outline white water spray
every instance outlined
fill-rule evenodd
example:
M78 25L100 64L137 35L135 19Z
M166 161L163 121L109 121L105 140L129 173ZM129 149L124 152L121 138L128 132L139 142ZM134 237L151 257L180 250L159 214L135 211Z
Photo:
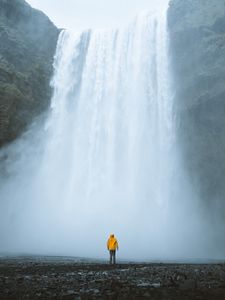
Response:
M187 256L187 252L174 246L175 240L182 237L183 232L171 235L177 220L181 219L181 211L177 212L177 201L174 197L174 173L177 168L175 135L173 117L173 100L171 92L168 52L166 9L162 14L145 13L140 15L126 29L101 31L86 31L80 34L74 34L64 30L60 35L55 56L53 85L54 91L51 108L48 118L41 130L31 129L27 135L16 144L17 152L6 149L11 161L21 150L23 154L16 163L8 162L6 172L9 177L2 185L1 192L4 211L1 221L1 251L24 251L33 253L66 254L79 256L102 257L106 255L105 244L108 234L113 232L117 235L121 245L121 258L166 258L180 256Z

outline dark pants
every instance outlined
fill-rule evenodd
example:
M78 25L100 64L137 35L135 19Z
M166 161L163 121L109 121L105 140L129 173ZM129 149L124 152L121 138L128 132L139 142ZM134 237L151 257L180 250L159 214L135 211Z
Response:
M111 263L116 264L116 250L110 250L110 264L113 264Z

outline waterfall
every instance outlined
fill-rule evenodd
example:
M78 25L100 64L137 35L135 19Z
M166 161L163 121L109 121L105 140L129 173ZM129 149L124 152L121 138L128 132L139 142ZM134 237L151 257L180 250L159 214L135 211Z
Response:
M43 164L52 171L58 185L66 180L66 188L63 192L70 208L76 201L68 200L77 197L89 206L92 201L99 203L103 209L116 207L116 203L127 206L126 199L138 204L137 197L147 201L149 197L154 201L164 201L156 197L160 174L160 165L164 159L160 153L169 145L173 135L172 128L172 100L169 94L169 82L167 66L166 19L159 20L156 16L146 14L138 17L126 30L116 31L89 31L76 35L63 31L60 36L55 57L55 73L52 83L54 90L54 95L52 101L52 111L48 121L49 137Z
M168 55L167 10L157 13L142 13L126 28L115 30L88 30L81 33L73 33L66 30L62 31L59 38L54 61L54 75L51 83L54 91L50 110L46 119L37 129L31 128L29 133L17 143L17 154L13 154L17 159L21 148L23 153L21 158L7 169L9 180L5 182L1 190L4 200L4 216L1 221L2 227L0 234L4 241L3 250L14 249L21 251L47 253L60 253L80 256L103 257L107 254L105 248L105 241L109 233L116 233L121 245L121 257L145 258L164 257L174 254L173 240L170 241L171 221L176 219L171 213L176 206L173 194L176 146L173 111L173 99L171 91L171 77ZM6 228L10 228L10 234L6 234Z
M48 121L49 136L45 156L42 162L41 177L47 178L47 186L51 180L51 188L46 187L49 193L47 198L59 199L60 212L67 216L74 227L79 229L78 235L94 230L95 235L116 231L119 235L121 229L135 232L137 241L145 228L153 226L157 221L159 211L166 209L169 191L165 189L169 179L168 168L169 153L173 138L172 123L172 100L169 87L169 77L167 47L166 14L162 16L150 13L145 13L138 16L128 28L121 30L103 30L87 31L80 34L74 34L64 30L59 38L54 64L55 72L52 82L54 93L52 101L52 111ZM137 224L138 220L143 220L142 224Z

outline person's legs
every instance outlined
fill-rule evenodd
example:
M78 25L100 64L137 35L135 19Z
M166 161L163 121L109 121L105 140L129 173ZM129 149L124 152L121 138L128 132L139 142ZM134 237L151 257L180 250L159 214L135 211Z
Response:
M114 249L113 254L113 264L116 264L116 251Z
M108 251L110 252L110 264L112 264L113 256L113 251L112 250Z

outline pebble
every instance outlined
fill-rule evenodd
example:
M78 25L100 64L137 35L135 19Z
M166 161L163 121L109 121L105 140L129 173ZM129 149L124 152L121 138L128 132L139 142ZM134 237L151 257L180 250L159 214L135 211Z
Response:
M179 288L185 290L189 289L188 290L196 288L196 284L195 280L185 280L185 281L179 284Z
M75 291L73 290L67 290L66 294L68 295L72 295L75 294Z
M16 299L18 295L23 295L23 299L30 299L35 300L48 298L81 300L86 299L139 299L146 298L162 300L182 299L183 295L187 295L187 299L195 299L202 300L209 299L224 300L225 290L224 277L225 279L225 265L197 265L190 266L173 264L169 265L158 264L150 265L136 264L115 266L114 268L103 264L66 263L64 266L60 260L60 263L51 263L49 269L47 263L48 262L29 265L29 272L18 267L18 263L15 259L13 262L0 260L0 298L5 300ZM26 266L25 262L22 266Z

